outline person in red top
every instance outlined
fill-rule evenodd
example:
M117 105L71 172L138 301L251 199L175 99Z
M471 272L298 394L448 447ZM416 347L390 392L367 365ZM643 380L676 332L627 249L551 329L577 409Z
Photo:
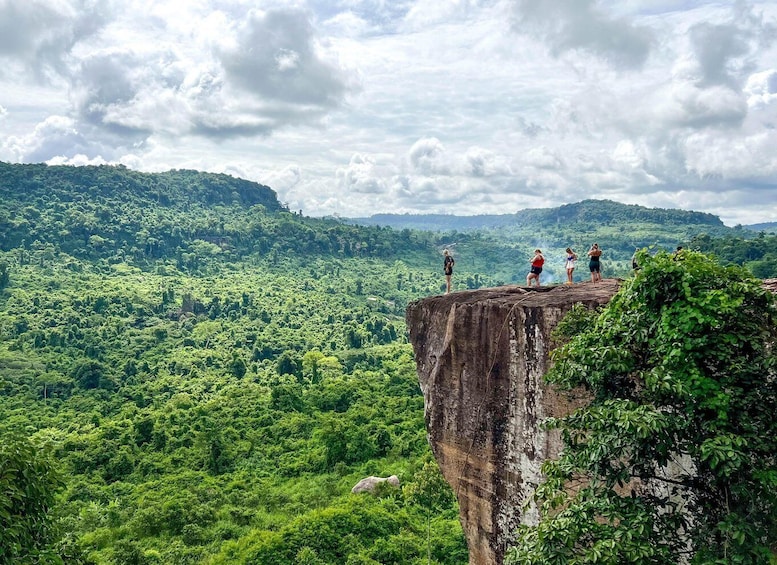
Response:
M540 285L540 274L545 261L540 249L536 249L534 257L531 260L531 267L530 272L527 276L527 287L532 285L531 281L534 280L536 281L536 286L539 287Z

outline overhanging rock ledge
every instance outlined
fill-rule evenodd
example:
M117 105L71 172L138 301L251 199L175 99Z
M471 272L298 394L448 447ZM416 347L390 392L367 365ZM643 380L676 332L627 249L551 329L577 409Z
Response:
M422 299L409 304L406 317L424 398L426 427L432 450L444 476L455 492L460 506L460 518L468 544L471 565L501 565L515 528L523 521L530 523L537 519L533 511L524 508L540 479L540 468L544 460L557 456L561 446L559 433L542 430L540 424L545 417L562 415L586 401L557 393L541 380L548 367L552 330L575 303L582 303L590 307L606 304L619 288L619 280L607 279L601 282L536 288L509 286L454 293Z

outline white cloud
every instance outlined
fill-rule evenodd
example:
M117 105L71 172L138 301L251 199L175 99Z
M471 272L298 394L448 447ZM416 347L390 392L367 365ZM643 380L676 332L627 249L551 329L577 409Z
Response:
M86 16L78 14L79 8L96 17L96 6L82 2L61 2L43 7L14 1L0 4L8 17L22 15L18 40L8 36L0 40L0 56L41 58L41 50L49 44L52 33L58 38L56 51L71 54L57 61L59 78L68 82L75 115L98 131L103 128L108 136L121 131L134 138L127 145L136 144L141 137L157 132L175 136L191 134L217 138L265 135L291 124L316 123L342 103L351 86L346 75L323 49L306 12L288 5L263 12L231 4L227 11L209 9L206 2L185 6L169 3L132 2L110 14L106 9L99 21L105 33L97 37L80 23ZM52 23L53 30L41 25L40 21ZM41 62L38 75L47 68ZM175 11L180 7L187 17ZM42 8L35 18L35 8ZM199 20L203 26L192 25Z
M525 161L527 165L537 169L547 169L554 170L561 169L563 165L563 161L560 155L555 151L545 146L540 146L531 149L526 155Z
M226 72L227 79L241 89L282 106L298 104L303 104L320 109L337 106L346 92L346 82L339 69L322 57L314 40L314 30L306 14L296 10L274 10L266 12L251 11L235 28L236 44L233 48L224 48L220 53L220 60Z
M341 37L350 38L356 38L367 34L375 29L367 20L352 11L348 10L337 14L333 17L322 22L322 26L331 33Z
M0 58L5 60L4 70L0 70L0 77L5 73L18 78L18 74L32 73L33 77L41 78L51 72L60 73L64 71L65 60L68 54L78 42L97 33L111 17L112 1L96 2L89 0L58 0L53 2L44 0L3 0L0 4ZM10 68L13 72L7 73Z
M475 177L483 177L502 176L511 174L510 168L504 156L498 155L487 149L479 147L471 147L465 152L464 159L463 174Z
M527 33L545 41L554 57L570 51L579 50L600 57L619 68L640 68L648 58L653 37L650 28L637 25L625 18L609 16L594 0L544 0L540 2L533 0L515 0L515 30L519 33Z
M78 152L76 148L83 146L85 141L76 129L74 120L64 116L51 116L36 126L33 131L23 137L11 136L2 143L4 151L10 152L17 160L24 161L38 162L46 160L52 156L64 156L68 154L73 155Z
M753 73L747 80L745 84L744 91L747 97L747 102L749 107L757 109L769 106L773 104L777 103L777 69L770 69L764 71Z
M714 127L732 127L740 125L746 116L747 110L747 103L741 93L733 90L727 86L717 85L706 88L700 88L691 83L672 84L670 98L666 100L667 105L663 110L663 116L659 115L661 120L674 127L691 127L695 128Z
M299 166L291 165L279 170L269 171L264 172L259 175L262 183L284 193L287 193L300 183L303 177L303 172ZM243 177L248 176L244 174Z
M444 146L439 139L433 137L420 139L410 148L408 155L409 161L413 171L417 172L423 175L445 174L449 174L450 168L448 163Z
M432 25L439 24L446 24L453 20L465 18L477 11L480 6L477 0L418 0L412 3L404 16L402 24L405 29L412 30L425 29Z
M102 157L98 157L91 159L82 154L77 154L72 157L58 156L48 160L45 164L52 165L88 166L94 166L108 164Z
M697 132L686 139L686 161L688 170L702 178L708 177L721 178L739 178L745 182L754 180L754 171L758 171L758 176L777 177L777 154L774 150L777 145L777 131L763 132L753 136L743 137L734 140L728 140L708 135L704 132Z

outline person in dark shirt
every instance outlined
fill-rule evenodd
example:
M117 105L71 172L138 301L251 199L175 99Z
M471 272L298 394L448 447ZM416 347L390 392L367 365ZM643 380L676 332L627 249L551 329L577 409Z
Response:
M451 292L451 281L453 272L453 268L455 261L447 249L443 251L444 257L444 272L446 279L446 294Z
M587 254L589 258L589 269L591 273L591 280L595 283L601 281L601 268L600 259L602 252L597 243L594 243Z

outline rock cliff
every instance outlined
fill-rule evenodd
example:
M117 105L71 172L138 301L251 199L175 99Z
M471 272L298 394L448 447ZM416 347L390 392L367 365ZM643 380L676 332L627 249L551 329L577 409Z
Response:
M584 283L568 286L531 288L512 286L455 293L427 298L410 304L407 311L407 322L415 353L420 384L424 395L427 431L433 452L445 477L455 491L460 507L460 519L468 542L471 565L500 565L516 526L523 521L530 523L536 519L534 509L525 507L539 481L541 462L558 454L561 444L558 434L547 432L539 426L543 418L565 414L586 399L559 395L541 380L549 365L552 330L576 302L593 307L607 303L618 288L618 280L605 280L598 284Z

